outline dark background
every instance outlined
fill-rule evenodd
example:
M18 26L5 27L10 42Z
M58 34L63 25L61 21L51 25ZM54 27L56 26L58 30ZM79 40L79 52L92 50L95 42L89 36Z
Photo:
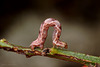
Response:
M0 38L5 38L11 43L24 46L29 46L31 42L37 38L40 25L45 19L50 18L48 17L54 18L60 21L62 26L62 34L60 39L68 43L69 48L67 49L69 50L84 53L93 55L98 56L100 56L100 16L100 7L99 3L100 3L98 0L0 0ZM32 57L28 59L25 56L10 52L7 52L3 50L0 50L0 67L17 67L21 66L28 67L42 67L40 66L47 67L80 67L83 65L76 63L72 62L68 62L56 59L49 58L45 57L35 56L37 57ZM50 28L48 34L47 41L46 39L45 47L52 47L52 36L53 28ZM47 44L49 45L46 45Z

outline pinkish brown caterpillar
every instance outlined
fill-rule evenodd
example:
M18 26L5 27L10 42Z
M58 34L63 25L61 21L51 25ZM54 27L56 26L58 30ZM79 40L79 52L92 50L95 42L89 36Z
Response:
M43 49L44 43L46 39L47 35L47 34L49 27L52 27L50 26L54 27L54 30L52 38L53 42L53 46L54 48L56 44L57 47L62 47L67 48L67 43L63 42L59 40L61 33L61 25L59 21L52 18L49 18L47 19L41 24L39 34L37 39L31 43L30 47L32 48L30 49L34 49L36 47L41 47L39 48Z

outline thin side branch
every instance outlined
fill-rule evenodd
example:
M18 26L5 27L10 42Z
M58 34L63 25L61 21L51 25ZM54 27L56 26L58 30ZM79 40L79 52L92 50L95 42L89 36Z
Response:
M96 66L94 65L100 64L100 57L93 56L80 53L70 51L58 49L56 48L45 48L42 50L38 48L35 48L35 50L31 50L31 48L29 47L24 47L16 45L10 44L7 40L3 39L1 39L0 42L0 49L3 49L7 51L17 52L15 53L26 55L27 58L29 58L29 57L38 55L41 56L45 56L53 58L62 59L63 60L76 62L87 65L91 65Z

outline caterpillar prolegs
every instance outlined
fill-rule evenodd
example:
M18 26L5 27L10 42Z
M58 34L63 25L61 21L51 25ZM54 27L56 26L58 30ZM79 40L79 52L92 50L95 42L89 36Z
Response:
M63 48L61 47L67 48L67 43L63 42L59 40L61 33L61 25L59 21L55 19L51 18L46 19L42 24L41 24L38 37L35 41L32 42L30 46L32 50L33 49L36 47L40 47L39 48L43 49L44 45L47 35L49 27L54 27L54 31L52 37L53 43L53 47L58 46L56 47L60 47Z

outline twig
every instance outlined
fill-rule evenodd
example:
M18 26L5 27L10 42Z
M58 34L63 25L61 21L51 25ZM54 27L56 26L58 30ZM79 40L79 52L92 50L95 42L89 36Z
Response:
M27 58L29 58L29 57L38 55L41 56L45 56L53 58L62 59L63 60L77 62L82 64L96 66L98 64L100 64L100 57L93 56L80 53L70 51L58 49L59 48L45 48L42 50L38 48L35 48L35 50L31 50L31 48L29 47L24 47L16 45L11 44L5 39L1 39L0 42L0 48L5 50L8 51L17 52L15 53L26 55Z

